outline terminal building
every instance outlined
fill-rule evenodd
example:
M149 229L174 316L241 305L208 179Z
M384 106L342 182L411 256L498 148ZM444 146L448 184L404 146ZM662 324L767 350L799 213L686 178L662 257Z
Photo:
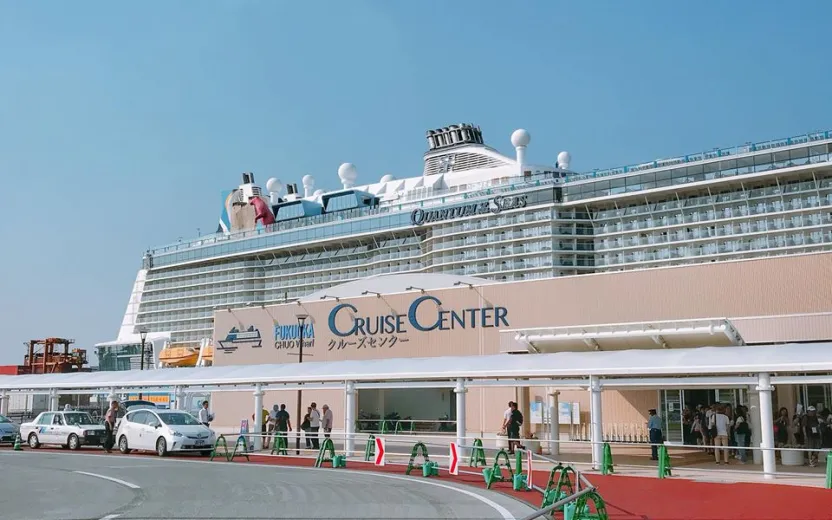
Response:
M534 164L525 159L531 136L523 129L512 133L513 158L485 144L480 128L463 123L428 132L422 175L398 178L390 173L361 184L356 166L345 162L337 171L342 187L328 192L316 188L313 176L303 176L302 187L270 178L262 190L248 172L239 187L223 194L217 233L145 252L117 339L97 346L101 360L127 359L107 366L136 368L141 333L148 338L152 368L210 364L217 366L299 362L299 342L303 334L303 362L504 354L533 356L540 353L686 349L704 346L743 346L752 357L756 346L832 339L832 286L832 133L824 132L704 152L601 171L575 173L569 152L560 152L553 164ZM648 408L659 408L670 440L681 436L680 411L685 405L746 402L748 387L678 389L638 389L604 392L604 426L621 432L642 429ZM521 402L528 418L527 429L536 429L556 398L562 428L580 429L587 420L589 392L496 387L471 390L466 401L467 428L473 432L497 432L508 400ZM367 390L360 393L355 413L408 416L416 420L452 421L456 413L451 389ZM218 391L211 396L219 425L233 426L250 417L249 395ZM777 387L776 406L830 403L829 384ZM345 417L343 391L304 390L303 403L328 403L338 417ZM294 412L295 394L274 392L265 395L267 405L283 403Z
M758 345L824 341L832 336L830 308L832 253L818 253L508 283L496 283L463 276L436 274L406 274L371 277L312 294L293 303L217 311L215 317L216 366L288 363L298 363L300 334L303 330L303 362L483 355L505 353L530 356L556 352L603 352L636 349L692 349L697 347L746 346L751 361ZM493 436L499 431L507 401L516 400L525 411L527 428L543 439L550 407L558 408L561 437L587 437L591 396L587 391L550 388L470 388L466 402L466 426L471 435ZM693 387L681 390L676 384L674 389L643 389L604 391L602 400L605 437L642 437L649 408L660 408L668 441L682 443L682 407L716 403L749 404L748 387ZM426 422L456 416L453 388L359 390L353 417L392 413ZM242 410L249 413L251 396L237 392L215 392L212 397L218 426L239 426ZM797 403L829 403L828 385L777 386L774 405L794 410ZM303 408L312 402L331 406L338 426L346 415L344 390L315 390L313 386L303 392ZM285 404L294 416L296 392L271 392L264 396L265 405ZM687 375L686 366L678 366L678 377Z

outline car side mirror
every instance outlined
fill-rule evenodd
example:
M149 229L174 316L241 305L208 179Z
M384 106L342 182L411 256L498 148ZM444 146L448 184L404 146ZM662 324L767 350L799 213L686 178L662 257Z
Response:
M158 429L161 428L161 424L158 423L154 425L154 428Z

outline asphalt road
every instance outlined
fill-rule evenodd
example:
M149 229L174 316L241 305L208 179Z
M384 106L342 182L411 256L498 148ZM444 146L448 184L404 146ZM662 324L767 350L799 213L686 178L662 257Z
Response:
M297 519L487 519L510 520L523 517L532 511L530 507L502 494L450 483L356 471L282 467L274 466L165 459L151 457L36 451L13 452L0 450L0 518L20 520L151 520L199 519L203 520L292 518Z

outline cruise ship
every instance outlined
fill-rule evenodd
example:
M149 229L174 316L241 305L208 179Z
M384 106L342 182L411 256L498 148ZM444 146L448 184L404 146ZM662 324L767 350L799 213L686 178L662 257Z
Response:
M328 192L316 188L313 176L303 176L301 185L272 178L261 189L250 172L243 174L240 186L223 194L217 233L145 251L117 339L96 345L101 370L137 369L140 363L140 330L147 337L150 367L211 364L214 311L222 309L289 302L353 280L392 273L443 273L504 282L794 254L832 250L832 132L821 132L647 162L624 167L580 173L570 170L570 153L560 152L554 165L535 165L525 161L531 134L521 128L509 137L516 156L510 157L485 144L480 128L467 123L428 131L422 175L398 178L390 174L365 180L354 165L345 162L337 169L342 188Z

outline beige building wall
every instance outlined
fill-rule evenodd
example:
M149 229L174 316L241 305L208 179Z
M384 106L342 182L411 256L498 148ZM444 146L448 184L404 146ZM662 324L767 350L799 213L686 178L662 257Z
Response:
M748 343L830 340L832 336L832 320L820 314L832 312L832 252L615 273L609 273L436 290L351 298L219 311L215 312L215 365L297 363L297 341L275 337L275 328L296 326L298 314L307 314L315 336L304 345L304 363L383 358L498 354L500 329L506 329L728 317ZM466 409L469 431L496 432L507 400L516 398L512 389L470 390ZM646 409L657 407L657 394L653 391L604 392L603 405L604 422L646 422ZM438 313L496 307L505 308L505 321L497 322L494 310L485 312L485 324L479 310L474 327L468 319L464 328L447 321L447 330L418 331L408 321L408 310L416 298L432 296L442 302L424 301L414 313L419 324L435 323ZM239 425L240 419L250 418L253 407L252 394L236 392L214 393L214 407L219 427ZM357 318L402 317L400 330L368 337L358 336L339 337L330 330L329 321L334 308L345 303L355 307L343 307L334 318L336 328L346 332ZM342 428L344 395L342 391L304 391L303 404L328 402L334 411L336 428ZM232 327L242 331L252 327L261 333L258 342L223 343ZM295 393L269 393L263 401L267 406L284 401L295 421ZM589 412L589 392L562 392L561 401L579 402L584 413ZM530 400L545 399L543 390L532 389ZM223 345L237 347L224 353Z

